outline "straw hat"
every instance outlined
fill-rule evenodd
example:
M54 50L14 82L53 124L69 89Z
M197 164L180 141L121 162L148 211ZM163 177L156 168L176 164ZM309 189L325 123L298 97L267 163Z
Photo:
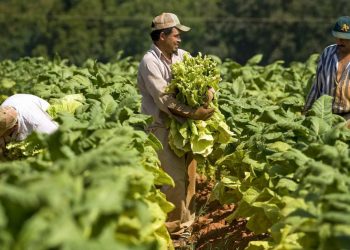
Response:
M7 131L15 126L17 121L17 114L16 110L12 107L7 106L5 107L0 107L0 136L2 136Z

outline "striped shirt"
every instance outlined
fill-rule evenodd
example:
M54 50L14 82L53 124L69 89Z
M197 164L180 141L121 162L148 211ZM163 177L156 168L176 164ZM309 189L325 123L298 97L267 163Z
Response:
M341 77L338 83L337 79L338 63L337 48L336 44L326 47L321 56L317 67L316 78L307 97L305 106L304 107L304 112L310 109L315 101L322 95L328 95L333 97L332 108L332 112L336 114L342 114L350 112L350 62L346 67L341 76Z

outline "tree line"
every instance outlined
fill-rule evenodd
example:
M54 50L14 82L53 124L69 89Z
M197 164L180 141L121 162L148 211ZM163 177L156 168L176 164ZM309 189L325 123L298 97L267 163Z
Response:
M81 64L88 58L93 58L99 61L104 62L115 60L122 50L122 56L130 56L139 59L150 46L151 42L149 35L152 18L162 12L172 12L178 15L181 22L193 29L189 32L182 35L182 48L194 54L199 52L216 55L223 59L229 58L243 64L255 54L263 54L263 64L270 63L277 60L282 60L288 63L292 61L304 61L313 53L320 53L326 45L335 42L331 34L331 29L338 16L350 15L350 6L347 0L332 1L328 0L310 1L284 0L202 0L198 1L188 0L170 0L164 1L142 0L3 0L0 3L0 60L7 59L16 59L26 56L34 57L41 56L51 58L58 56L69 59L72 63Z

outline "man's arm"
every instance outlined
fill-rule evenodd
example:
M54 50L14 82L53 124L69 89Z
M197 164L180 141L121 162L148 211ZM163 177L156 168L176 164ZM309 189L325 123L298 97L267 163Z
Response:
M196 120L206 120L211 117L215 110L211 108L208 108L209 104L210 104L214 97L215 91L213 88L209 88L207 91L206 101L205 101L204 105L196 109L192 109L191 111L186 110L182 110L184 105L176 105L176 103L172 103L172 104L168 106L169 110L174 114L185 118L188 118Z
M162 75L157 64L153 62L149 62L140 65L141 69L141 76L146 83L147 81L146 87L148 92L152 97L158 107L163 111L171 115L181 116L180 117L193 119L200 120L205 120L209 118L213 113L215 109L207 109L203 107L199 107L198 109L194 109L176 100L174 95L170 93L164 93L168 83L162 76Z
M211 117L215 110L211 108L206 108L202 106L196 109L192 109L192 111L188 112L189 111L184 111L181 106L183 106L184 105L178 106L177 106L173 104L168 107L171 113L172 112L174 114L182 117L191 119L196 120L206 120Z
M157 64L153 62L144 63L144 62L140 65L141 69L141 76L146 83L145 86L148 92L152 97L157 106L164 112L170 115L176 115L181 117L188 118L192 117L196 110L192 108L177 101L174 95L170 93L166 93L165 91L168 83L163 77ZM199 113L197 111L196 115Z
M311 110L311 108L313 104L320 96L318 89L318 82L319 81L315 80L309 93L307 97L306 102L303 109L302 114L305 115L310 108Z
M320 76L323 66L323 63L322 56L318 64L315 78L310 90L307 96L306 101L304 107L302 111L302 114L305 115L309 109L311 109L312 106L315 101L320 97L322 92L321 93L322 84L325 84L322 82L322 78Z
M147 91L152 97L154 101L158 107L160 109L164 112L172 115L168 108L171 104L176 103L174 104L181 105L180 104L173 95L165 92L168 83L163 77L160 71L159 66L154 62L150 61L148 62L141 62L140 67L139 73L142 79L145 83L145 87ZM193 110L188 107L182 107L185 112L190 112Z

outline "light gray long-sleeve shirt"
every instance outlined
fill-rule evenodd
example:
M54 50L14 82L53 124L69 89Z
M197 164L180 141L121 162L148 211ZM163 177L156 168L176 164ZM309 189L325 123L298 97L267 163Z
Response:
M140 63L138 71L138 76L137 80L139 89L142 96L142 113L150 115L153 117L154 121L151 126L158 127L164 127L167 117L171 116L181 121L181 118L173 115L168 108L171 107L181 111L182 112L192 112L191 108L178 102L173 95L167 94L165 92L166 87L171 80L171 64L182 61L184 56L187 52L178 48L178 52L173 54L171 61L167 60L163 54L157 46L153 44L148 52L144 56Z

